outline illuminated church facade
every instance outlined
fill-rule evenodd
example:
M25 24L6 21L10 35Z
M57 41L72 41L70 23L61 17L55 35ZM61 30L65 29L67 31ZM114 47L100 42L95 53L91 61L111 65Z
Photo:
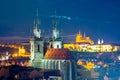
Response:
M48 39L46 39L42 36L41 35L41 29L39 29L40 21L39 23L38 14L37 17L34 23L34 28L33 33L34 31L34 36L30 38L30 50L31 54L30 61L30 66L37 68L46 69L56 70L60 70L61 74L61 78L57 78L57 76L55 80L76 80L75 77L76 79L76 74L75 72L76 68L76 64L69 49L67 49L63 48L63 44L62 39L59 35L59 30L57 28L57 22L55 19L53 26L52 33L52 37Z

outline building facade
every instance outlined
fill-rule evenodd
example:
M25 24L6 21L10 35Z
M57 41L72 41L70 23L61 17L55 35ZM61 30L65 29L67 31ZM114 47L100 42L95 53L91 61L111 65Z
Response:
M114 46L110 44L104 44L104 42L105 41L101 40L102 41L98 40L98 44L94 44L94 42L90 37L86 37L86 35L84 32L84 38L80 32L77 34L76 35L76 42L74 43L66 43L64 44L64 48L66 48L70 50L71 51L85 52L117 52L119 47L118 46Z
M40 23L38 18L38 14L37 17L34 23L34 28L33 33L34 31L34 35L31 39L30 37L30 49L31 55L30 62L30 66L38 68L47 69L56 70L60 70L62 79L62 80L76 80L75 77L76 79L76 74L75 72L76 68L76 64L69 50L68 49L64 49L63 46L62 38L59 35L59 30L57 28L57 21L55 20L53 25L52 36L51 38L47 39L49 41L45 41L47 40L41 36L41 30L39 28ZM61 79L57 79L57 80L61 80Z

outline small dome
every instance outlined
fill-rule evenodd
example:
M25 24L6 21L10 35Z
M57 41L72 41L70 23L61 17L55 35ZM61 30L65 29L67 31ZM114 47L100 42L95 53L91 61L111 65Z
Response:
M44 58L53 59L71 59L72 57L72 56L69 50L67 49L52 49L54 48L47 50L47 51Z

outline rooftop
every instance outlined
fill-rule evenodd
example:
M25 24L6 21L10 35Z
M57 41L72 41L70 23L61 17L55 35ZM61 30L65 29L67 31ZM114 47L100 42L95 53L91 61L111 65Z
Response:
M47 51L44 58L49 59L71 59L72 57L72 56L69 50L67 49L51 49L47 50Z

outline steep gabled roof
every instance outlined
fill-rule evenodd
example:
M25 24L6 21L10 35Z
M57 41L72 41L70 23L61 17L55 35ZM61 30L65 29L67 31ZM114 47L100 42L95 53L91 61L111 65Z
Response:
M72 56L69 50L67 49L52 49L54 48L47 50L46 54L45 54L44 58L49 59L72 59Z

